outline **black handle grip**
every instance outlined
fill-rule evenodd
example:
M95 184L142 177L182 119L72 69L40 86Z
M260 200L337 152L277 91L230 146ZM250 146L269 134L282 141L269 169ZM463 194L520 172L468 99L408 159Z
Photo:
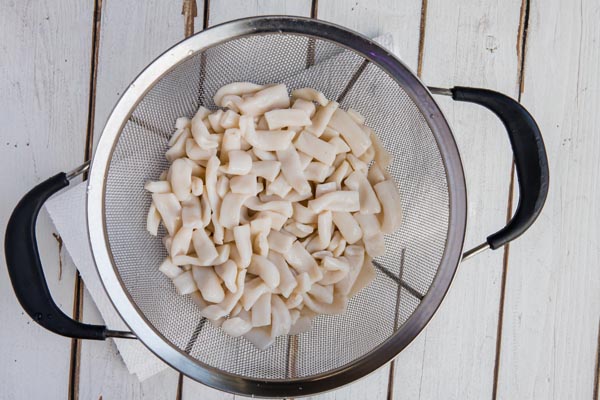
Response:
M520 197L514 215L505 227L486 238L491 249L496 249L519 237L533 224L540 213L547 197L549 182L549 176L548 161L542 137L539 128L531 115L520 103L505 95L497 92L485 89L461 87L451 89L453 100L475 103L485 107L495 113L505 126L508 134L513 152L518 180Z
M112 331L107 330L105 326L85 324L74 320L62 312L52 298L45 279L40 260L35 232L37 216L43 204L52 194L69 185L66 173L59 173L36 186L22 198L14 210L7 225L5 237L5 254L9 275L16 295L22 307L35 321L48 330L67 337L86 339L104 340Z

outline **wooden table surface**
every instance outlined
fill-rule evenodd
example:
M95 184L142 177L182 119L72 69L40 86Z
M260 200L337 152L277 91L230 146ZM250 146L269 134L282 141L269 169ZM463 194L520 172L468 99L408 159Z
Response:
M394 52L430 85L444 87L459 85L496 89L518 99L532 112L542 130L550 162L551 178L550 192L544 211L530 231L506 248L485 253L461 265L446 299L426 329L389 365L353 384L315 399L598 399L598 374L600 299L600 156L600 2L596 0L463 0L451 2L443 0L197 0L180 0L43 0L31 1L3 0L0 4L0 163L4 192L0 199L0 225L3 230L15 202L32 186L59 171L69 170L89 158L114 103L138 72L164 50L191 33L239 17L269 14L303 15L338 23L371 37L391 32ZM113 342L82 342L75 348L71 340L44 331L21 310L12 291L2 257L0 284L0 370L2 399L229 399L237 397L210 389L169 370L141 383L125 369ZM469 192L469 214L466 247L477 244L504 223L517 199L509 143L499 121L481 107L438 99L455 133L463 160ZM38 240L52 294L62 309L89 322L100 322L96 307L77 281L75 269L64 251L46 214L38 222Z

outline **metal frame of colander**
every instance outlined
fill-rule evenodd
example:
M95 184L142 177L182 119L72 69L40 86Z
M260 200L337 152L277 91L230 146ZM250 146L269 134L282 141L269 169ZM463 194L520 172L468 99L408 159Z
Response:
M334 24L298 17L269 16L236 20L206 30L179 43L157 58L132 83L116 105L106 125L96 151L89 178L87 202L89 238L99 274L105 289L117 310L132 332L108 330L105 326L84 324L73 320L62 312L50 296L39 256L35 234L35 224L40 208L50 196L68 185L70 180L88 169L87 163L67 174L61 173L41 183L24 196L15 209L8 223L5 238L5 254L10 278L17 297L25 310L37 323L56 333L73 338L103 340L108 337L140 339L152 352L174 368L193 379L215 388L235 393L265 397L285 397L304 396L333 389L365 376L391 360L419 334L438 308L449 287L459 262L487 248L496 249L516 238L531 226L541 211L548 192L548 163L541 134L531 115L516 101L498 93L482 89L456 87L451 89L428 88L399 60L369 39ZM434 138L444 167L448 193L449 218L445 246L436 274L427 292L413 313L389 338L366 354L343 366L318 375L283 380L249 378L223 371L198 361L172 344L153 327L132 299L119 275L110 250L105 217L106 182L112 155L124 127L138 104L160 79L178 65L201 51L229 40L268 33L281 33L307 36L334 43L352 51L376 65L398 83L420 111ZM431 93L452 96L453 100L477 103L493 111L505 125L512 146L518 179L520 197L514 216L504 228L488 237L484 243L462 255L462 248L465 234L467 205L465 181L458 150L449 126Z
M145 345L166 362L186 375L212 387L237 393L279 397L305 395L332 389L355 380L373 371L390 360L412 341L430 319L444 297L461 256L466 220L466 198L464 177L458 151L447 122L427 89L407 67L385 50L370 40L333 24L302 18L278 17L264 17L233 21L202 32L178 44L158 58L143 71L124 94L109 118L95 154L89 180L88 199L88 221L91 243L100 276L113 303L125 321ZM204 49L235 38L273 32L306 35L334 42L356 52L368 60L377 64L399 83L418 106L435 136L445 166L449 191L450 218L446 246L437 274L428 292L415 312L405 323L402 329L369 354L340 369L306 379L301 378L284 381L254 380L223 372L207 365L199 366L198 361L168 343L159 333L155 331L141 314L125 289L113 265L104 222L104 184L114 146L121 131L138 102L152 86L174 66Z

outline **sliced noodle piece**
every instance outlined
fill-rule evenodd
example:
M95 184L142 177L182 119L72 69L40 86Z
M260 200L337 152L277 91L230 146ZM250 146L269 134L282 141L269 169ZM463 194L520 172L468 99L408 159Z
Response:
M322 272L318 268L317 262L315 260L305 248L296 240L288 252L283 255L288 264L294 268L299 273L306 272L309 276L311 282L316 282L322 278Z
M256 175L247 174L249 175L244 175L232 177L229 182L230 189L232 193L243 194L256 195L258 191L257 180Z
M310 185L304 175L299 156L297 152L293 146L289 146L284 150L278 150L276 153L278 158L281 163L281 172L289 184L300 194L305 194L310 193L311 189Z
M394 232L400 228L402 217L402 208L400 195L395 184L392 180L385 180L374 185L374 189L383 209L383 214L380 219L382 233L389 234Z
M266 257L255 254L253 254L251 263L248 268L248 272L255 275L258 275L271 290L273 290L279 285L280 281L280 277L279 272L276 266Z
M251 195L249 194L238 194L229 192L224 197L221 205L219 223L225 228L232 229L240 224L240 215L242 206L245 202Z
M195 197L199 197L203 194L203 190L204 184L202 179L198 177L194 176L192 176L192 183L191 187L192 191L192 195Z
M228 157L229 163L220 167L220 171L233 175L245 175L249 173L251 169L253 164L252 159L249 154L244 151L240 150L233 150L228 153Z
M237 266L234 261L228 260L223 263L219 265L215 266L215 273L222 279L225 286L230 292L234 293L238 290L236 283L237 273L238 271Z
M349 212L333 212L333 221L336 226L341 234L343 236L347 243L352 244L356 243L362 238L363 234L358 222L355 219Z
M290 268L282 255L274 251L270 251L267 257L277 268L280 276L280 280L279 289L281 291L281 295L285 297L289 297L292 292L297 285L296 279Z
M335 285L336 291L345 296L348 295L358 276L364 262L365 254L365 249L361 246L351 245L346 247L344 254L350 267L349 271L346 277Z
M353 296L366 287L376 278L376 272L370 257L365 257L363 265L357 277L353 286L348 294L349 298Z
M266 195L276 195L280 198L284 198L292 189L292 187L284 177L282 173L280 173L275 180L267 184L266 189Z
M225 320L221 326L224 332L233 337L238 337L243 335L249 332L252 328L252 324L249 322L239 317L233 317Z
M289 218L292 216L293 212L292 206L290 201L280 200L282 201L271 201L263 203L258 198L254 197L250 197L244 204L248 208L255 211L273 211L281 214Z
M294 236L285 232L270 230L267 239L269 248L274 250L284 255L288 250L289 251L293 243L296 239Z
M316 108L313 102L303 99L299 98L294 101L294 102L291 108L295 110L301 110L305 112L308 116L309 118L313 117L316 111Z
M160 180L158 181L147 181L144 186L144 189L152 193L168 193L172 192L170 183L167 181Z
M325 183L316 185L315 192L315 198L318 198L328 193L335 192L337 189L337 184L334 182L329 182Z
M291 317L289 311L285 305L282 299L277 295L273 295L271 298L271 336L274 337L287 334L291 326Z
M254 161L251 169L251 173L257 176L262 177L271 182L276 178L280 171L281 167L281 163L278 161Z
M303 88L297 89L292 91L291 94L292 98L302 99L309 102L316 102L320 105L323 106L327 105L328 101L324 94L312 88Z
M218 89L213 98L215 104L220 107L227 107L223 102L224 97L230 95L240 96L254 93L264 88L264 86L248 82L234 82L221 87Z
M331 238L333 230L333 219L331 211L325 211L320 213L318 217L318 238L321 249L325 249L329 245Z
M342 181L348 176L351 171L350 164L344 160L336 169L326 181L327 182L334 182L339 191L342 185Z
M178 231L172 238L170 254L173 257L187 254L192 238L193 229L191 228L182 227Z
M331 175L334 170L334 168L323 163L319 162L310 162L308 166L304 170L304 175L307 180L319 183L323 182Z
M204 267L194 266L192 270L194 280L204 299L209 302L218 303L224 300L225 293L221 285L220 279L212 267Z
M222 116L220 122L221 127L225 128L225 132L229 129L233 128L237 128L239 125L239 121L240 115L236 112L232 110L227 110Z
M167 257L159 267L159 271L169 278L173 279L182 274L184 271L173 263L169 257Z
M336 155L339 154L346 153L350 151L350 148L342 138L338 137L334 137L329 140L328 141L329 144L334 147Z
M161 220L160 214L157 209L153 202L152 202L149 209L147 216L147 220L146 227L147 231L153 236L157 236L158 232L159 225Z
M283 226L285 230L293 235L298 238L304 238L312 234L315 228L313 226L299 223L299 222L292 221Z
M237 226L233 228L236 247L240 258L240 261L238 265L242 268L247 268L250 264L252 256L252 246L250 230L250 226L246 224L246 225Z
M208 263L212 262L219 255L217 250L213 242L206 233L204 229L198 229L193 231L192 238L193 245L198 259L200 263L208 265Z
M334 287L332 285L324 286L317 283L314 283L311 288L307 293L311 295L316 301L326 304L332 304L333 300Z
M304 303L306 307L318 314L322 314L333 315L342 314L346 310L348 299L345 295L334 294L333 300L331 304L328 304L317 301L311 297L308 293L302 294Z
M238 105L240 112L245 115L255 116L260 115L270 110L280 108L289 108L290 104L286 86L282 84L278 84L264 88L258 91L251 96L244 98L242 102Z
M171 162L186 155L186 141L191 138L191 133L188 129L184 129L183 133L179 136L175 143L169 148L165 154L166 159Z
M191 271L186 271L176 277L172 279L172 281L179 295L186 295L194 292L198 290Z
M365 121L365 117L355 110L350 108L350 109L347 110L348 115L358 124L361 125L363 125Z
M306 126L312 124L308 114L304 110L290 109L276 109L278 110L267 111L264 115L269 130L274 130L294 126Z
M229 190L229 180L226 175L222 175L218 177L216 186L217 194L222 200L228 192Z
M255 303L252 308L252 326L254 327L269 326L271 323L271 293L263 293L258 299Z
M244 336L247 340L251 342L254 346L260 350L265 350L273 344L276 338L271 337L271 331L270 327L256 327L258 328L253 328L247 333Z
M360 210L360 214L377 214L381 212L381 206L378 198L367 178L362 172L355 171L345 179L344 184L349 188L359 192Z
M293 210L293 214L292 218L296 221L305 224L317 224L317 214L310 209L295 201L292 205Z
M312 124L305 129L316 137L320 137L331 120L339 106L337 102L331 100L328 104L322 107L317 110L315 115L312 120Z
M185 152L188 158L195 161L205 161L217 155L217 148L203 149L201 148L194 139L190 138L185 141Z
M330 166L333 164L337 153L335 146L321 139L306 131L302 131L296 140L295 143L296 148L306 154L307 154L321 162Z
M361 155L371 146L371 141L370 139L356 122L344 111L338 108L336 109L331 118L328 125L332 128L339 132L351 149L355 156L359 157Z
M240 300L242 305L243 309L247 311L251 309L254 304L255 304L259 297L268 292L268 286L264 283L260 277L257 277L247 282L246 282L243 293Z
M377 162L375 162L371 167L368 172L367 177L369 181L373 186L378 183L383 181L387 179L384 172L379 166Z
M181 226L181 206L179 201L173 193L154 193L152 196L152 201L160 215L163 224L167 230L170 236L173 236Z
M359 193L355 191L336 191L334 192L327 193L317 198L308 202L308 207L317 213L319 213L325 210L336 211L345 211L352 212L360 210Z

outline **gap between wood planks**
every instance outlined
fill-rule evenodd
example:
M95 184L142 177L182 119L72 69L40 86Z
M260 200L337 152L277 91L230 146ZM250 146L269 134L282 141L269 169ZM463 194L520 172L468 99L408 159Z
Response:
M84 151L84 161L88 161L91 159L93 147L93 132L95 112L95 102L97 75L98 55L100 36L101 22L102 0L94 0L94 8L92 24L92 42L90 64L89 98L88 103L88 115L86 131L86 141ZM79 339L72 339L71 344L69 380L68 400L78 400L79 396L79 382L80 368L81 344ZM84 285L80 275L77 271L74 288L74 298L72 315L75 320L81 321L83 306L83 301ZM87 179L87 173L84 173L83 180Z
M508 263L510 251L510 242L504 246L500 294L498 315L496 345L493 376L492 399L496 400L498 391L498 383L502 345L503 322L507 276L508 272ZM524 87L526 50L530 11L530 0L522 0L521 6L516 48L518 65L517 76L519 89L518 94L518 100L520 103ZM509 222L513 214L513 203L515 180L515 164L513 159L511 167L507 206L506 222Z

